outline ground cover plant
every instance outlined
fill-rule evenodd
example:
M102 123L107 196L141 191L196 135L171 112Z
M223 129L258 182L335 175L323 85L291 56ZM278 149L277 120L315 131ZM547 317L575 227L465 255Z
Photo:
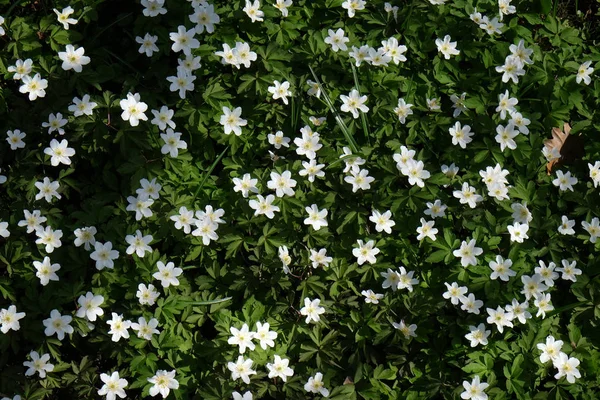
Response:
M583 1L565 6L547 1L408 0L404 1L348 0L205 1L163 0L122 1L76 0L67 2L0 0L0 134L5 135L0 147L0 399L174 398L179 399L596 399L600 390L600 264L597 258L600 168L600 96L597 4Z

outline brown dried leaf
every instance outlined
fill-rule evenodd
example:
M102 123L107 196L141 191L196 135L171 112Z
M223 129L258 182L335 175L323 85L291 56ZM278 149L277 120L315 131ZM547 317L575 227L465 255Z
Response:
M557 128L552 128L552 138L544 140L544 144L548 151L557 150L561 157L559 158L548 162L546 167L548 176L550 175L554 167L558 165L571 162L582 157L584 153L583 146L583 141L580 136L570 135L571 128L569 124L565 122L563 129Z

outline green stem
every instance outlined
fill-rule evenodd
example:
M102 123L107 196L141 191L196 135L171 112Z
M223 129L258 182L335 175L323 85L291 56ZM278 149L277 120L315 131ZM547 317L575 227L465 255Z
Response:
M228 151L229 147L229 144L214 162L204 176L204 177L197 189L194 195L194 202L195 202L200 191L203 187L204 184L216 166L224 156L227 151Z

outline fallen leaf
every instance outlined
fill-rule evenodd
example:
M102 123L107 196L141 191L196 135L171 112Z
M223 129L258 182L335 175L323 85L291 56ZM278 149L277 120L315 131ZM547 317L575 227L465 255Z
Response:
M577 159L579 159L584 155L583 140L580 135L570 135L571 127L568 123L565 123L563 129L557 128L552 128L552 138L544 140L544 145L550 154L554 149L560 156L559 158L553 159L548 162L546 167L548 176L550 175L554 167L572 162Z

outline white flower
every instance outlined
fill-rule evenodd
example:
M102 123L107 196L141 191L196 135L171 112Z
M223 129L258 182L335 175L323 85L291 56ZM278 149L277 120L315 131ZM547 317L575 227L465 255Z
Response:
M32 71L33 61L29 58L24 61L20 59L16 61L14 66L9 66L7 70L9 72L14 73L13 78L15 80L21 80L24 76L28 76Z
M163 106L158 110L151 110L154 117L150 122L154 125L158 126L159 130L166 130L168 125L171 129L175 129L176 125L172 119L174 115L174 110L169 109L167 106Z
M290 377L294 375L294 370L288 367L289 363L289 359L282 359L279 355L275 355L274 358L273 363L267 363L266 366L269 371L268 378L272 378L279 377L285 382L287 381L287 377Z
M258 189L257 189L256 185L258 181L257 179L253 179L250 174L247 173L243 175L242 179L237 178L233 178L232 180L235 186L234 187L234 192L241 192L244 198L248 197L249 192L258 193Z
M10 236L10 232L8 229L8 222L0 222L0 236L6 238Z
M55 248L61 247L62 243L60 239L63 235L62 230L53 230L49 225L44 229L41 228L35 231L37 237L36 244L40 244L45 245L45 251L48 253L52 253Z
M50 203L53 196L60 200L61 196L57 191L60 185L58 181L50 181L50 179L45 176L42 182L39 181L35 183L36 188L38 188L39 192L34 199L38 200L44 197L46 201Z
M203 33L205 29L207 33L214 33L214 25L220 23L220 19L219 15L215 13L214 9L214 5L205 2L201 2L198 6L194 8L194 14L190 15L189 16L190 21L197 24L195 29L197 33Z
M137 336L146 340L151 340L153 334L160 334L160 332L157 328L158 324L158 320L152 318L148 321L143 317L138 317L138 323L131 323L131 329L137 332Z
M136 189L136 194L141 198L151 198L157 200L160 196L160 191L162 187L160 184L156 182L156 178L154 178L150 181L143 177L140 181L141 188Z
M308 182L314 182L316 176L321 178L325 176L325 172L321 169L325 167L325 164L317 164L316 159L310 159L309 162L303 161L302 162L303 169L299 171L299 176L308 176Z
M365 303L378 304L380 299L381 299L385 296L382 294L374 293L370 288L369 290L365 290L361 291L361 293L365 298Z
M126 253L130 255L135 252L138 257L144 257L146 252L153 252L149 244L153 239L152 235L143 236L140 230L136 230L135 236L131 235L127 235L125 239L129 246L126 250Z
M155 287L151 284L146 285L144 284L138 284L138 290L136 293L136 297L138 298L141 305L154 305L155 302L160 295L160 293L156 291Z
M290 138L284 136L284 135L282 131L278 131L274 134L269 134L267 135L269 143L275 147L275 149L279 149L283 146L285 147L289 147L290 139Z
M507 57L505 61L504 65L498 66L495 67L495 70L500 73L503 73L502 78L502 82L507 83L511 79L516 85L519 81L519 76L525 75L525 71L522 67L522 64L520 60L514 57Z
M590 75L592 74L594 70L591 66L591 61L587 61L585 62L579 66L578 71L576 75L576 81L578 84L582 82L582 80L585 85L590 85L591 81Z
M511 208L513 211L512 217L514 221L523 224L529 224L533 218L525 202L524 204L518 203L511 204Z
M197 48L201 45L198 40L194 38L196 31L194 27L188 30L183 25L179 25L176 32L172 32L168 35L173 42L171 47L172 51L177 52L183 51L183 53L187 56L191 55L191 50Z
M495 17L491 20L490 20L486 17L482 18L482 22L479 26L480 28L484 30L490 35L496 34L500 34L502 33L500 29L505 25L499 21L497 17Z
M598 236L600 236L600 220L596 217L595 216L589 224L587 221L582 221L582 227L587 231L590 236L589 240L590 240L591 243L595 243L597 239Z
M169 90L173 92L179 91L179 96L181 99L185 99L187 91L193 91L195 86L193 82L195 81L196 77L190 74L183 70L178 70L176 76L170 76L166 78L171 84Z
M575 220L571 220L565 215L564 214L561 218L561 224L558 228L558 232L564 235L574 235L575 233L574 229L573 228L575 225Z
M464 268L470 265L477 266L477 260L476 256L483 254L483 249L474 246L476 245L475 239L471 239L468 243L466 241L462 241L460 249L454 250L453 255L461 258L461 264Z
M51 139L50 146L44 149L44 153L51 157L51 166L57 166L60 164L70 165L71 163L70 157L74 156L76 151L72 148L68 147L68 141L64 138L60 143L55 139Z
M252 368L253 360L249 358L247 359L240 355L235 363L233 362L228 362L227 368L231 371L232 375L232 380L242 379L244 383L249 384L250 382L250 375L256 374L256 371L251 369Z
M458 305L460 301L462 303L466 299L465 295L468 291L468 288L463 286L458 286L457 282L452 282L452 284L448 284L447 282L444 283L448 290L441 295L446 299L450 299L453 305Z
M253 400L253 396L251 392L250 391L246 391L243 395L236 391L232 393L233 397L233 400ZM286 0L290 2L292 1L290 0ZM284 1L282 0L276 0L279 1Z
M470 293L470 294L462 299L462 302L461 309L474 314L480 314L479 308L480 309L483 305L483 301L479 300L475 298L474 294Z
M551 335L546 338L545 344L541 343L536 344L537 349L541 350L542 352L540 356L540 362L545 363L551 360L553 361L558 359L559 355L562 354L561 349L564 342L560 340L555 340L555 338Z
M7 136L6 141L10 144L11 148L11 150L15 150L19 148L24 148L25 144L23 140L22 139L27 135L24 133L17 129L13 130L15 131L8 130L7 132Z
M249 46L247 43L237 42L235 48L232 50L234 57L235 62L233 64L239 69L242 64L247 68L250 68L251 62L257 60L257 54L251 51Z
M498 306L496 310L489 308L485 308L488 314L487 323L496 325L499 332L503 334L503 329L505 326L509 327L513 327L512 321L515 316L510 312L506 312L502 307Z
M320 84L309 79L305 82L310 86L310 89L306 93L310 96L314 96L318 98L320 98L321 93L321 89Z
M138 195L137 197L131 196L127 196L128 205L126 208L127 211L133 211L137 214L135 215L136 221L138 221L145 217L151 217L153 214L149 207L154 203L154 200L145 196Z
M19 227L27 226L27 233L31 233L37 231L38 229L42 229L42 223L46 222L47 218L42 216L40 210L33 210L31 213L27 210L23 210L24 216L24 220L19 221L18 224Z
M305 321L308 325L311 321L318 322L320 321L320 315L325 313L325 309L319 306L321 300L319 299L310 300L307 296L304 300L304 306L300 310L300 314L306 316L306 320Z
M487 337L488 338L491 332L490 330L486 330L484 324L480 323L477 327L473 326L469 326L470 333L466 334L465 338L471 341L470 346L475 347L480 344L486 346L488 343Z
M33 78L30 76L22 76L22 86L19 87L19 91L24 94L27 93L30 101L34 101L39 97L43 98L46 94L45 90L48 86L48 82L46 79L42 79L40 74L36 73Z
M106 400L115 400L117 396L120 398L126 398L126 393L124 389L128 386L128 380L120 378L119 373L116 371L110 375L103 373L100 376L100 378L104 384L98 391L98 395L106 396Z
M94 247L95 251L90 254L90 258L96 262L96 267L99 271L105 268L114 269L114 260L119 257L119 252L112 249L112 243L109 241L104 244L100 242L95 242Z
M570 170L564 174L559 169L556 173L558 177L551 182L558 187L560 191L564 191L569 190L573 192L574 190L572 185L576 185L578 181L576 177L571 176Z
M97 103L90 101L90 96L87 94L80 99L78 97L74 97L73 104L68 107L68 110L73 113L75 117L81 116L82 115L86 115L90 116L93 114L93 110L97 105Z
M319 394L324 397L329 397L329 390L324 387L323 378L323 373L317 372L314 376L309 378L307 382L304 386L304 391L311 393L315 393Z
M53 133L51 132L57 131L59 135L64 135L65 131L61 128L66 125L68 121L63 117L61 113L57 113L56 114L50 113L48 122L43 122L41 127L48 128L48 133Z
M415 332L417 328L417 324L406 325L402 319L400 323L392 322L392 326L396 329L401 331L400 332L404 335L405 339L409 339L411 337L415 337L417 336Z
M564 353L560 353L557 358L554 362L554 366L558 369L558 373L553 376L557 380L564 376L569 383L575 383L576 378L577 379L582 377L577 367L579 366L580 362L577 358L573 357L569 357Z
M174 132L171 128L167 128L166 133L161 133L160 135L165 144L162 146L161 151L162 154L168 154L172 157L178 157L178 149L187 149L187 143L181 139L182 132Z
M349 38L345 37L345 33L343 29L340 28L335 31L328 29L328 34L329 36L324 39L324 42L331 45L334 52L341 50L343 51L347 51L347 46L346 44L349 40Z
M74 46L69 44L66 48L65 52L59 52L58 56L63 62L61 66L63 70L67 71L72 69L76 72L82 72L82 67L90 63L90 58L84 55L85 50L82 46L75 50Z
M141 5L145 8L142 12L144 16L149 17L155 17L159 15L163 15L167 13L167 9L164 6L165 0L141 0Z
M517 299L513 299L511 304L505 306L506 312L513 312L514 318L518 319L521 324L525 324L527 319L533 318L527 309L529 305L528 300L523 303L519 303Z
M428 208L428 209L424 211L424 214L430 216L434 219L438 217L444 217L445 215L445 211L448 207L446 205L442 204L440 200L435 200L434 203L427 202L426 204Z
M73 24L73 25L77 23L77 20L69 17L73 12L74 14L74 9L69 6L60 11L60 13L57 9L53 9L54 12L57 16L58 22L62 23L63 27L65 30L69 30L69 24Z
M256 332L250 332L248 325L244 323L241 329L230 327L230 331L232 335L228 340L228 343L234 345L239 345L239 353L241 354L245 353L247 347L251 350L255 350L255 345L251 340L255 338Z
M48 284L50 280L55 281L59 281L59 276L55 273L62 267L57 263L51 264L50 258L47 255L42 262L37 261L33 261L33 266L37 269L36 276L40 279L40 283L44 286Z
M176 370L168 371L162 370L158 370L152 378L148 378L148 382L153 384L148 393L153 397L160 393L164 399L167 397L172 389L174 390L179 388L179 382L175 378Z
M512 112L511 114L510 112L511 119L509 119L509 124L513 124L519 131L521 133L525 135L529 135L529 130L526 126L530 125L530 120L522 116L522 114L518 112Z
M502 120L506 119L507 114L516 112L515 106L518 104L518 100L515 98L511 98L507 89L504 94L499 94L499 104L495 111L500 113L500 117Z
M321 227L328 226L328 223L326 219L328 212L326 209L320 210L318 209L316 204L313 204L309 207L305 207L305 211L308 213L308 217L304 221L304 225L312 225L314 230L319 230Z
M553 270L557 265L553 262L549 262L548 266L546 266L545 262L539 259L539 267L536 267L534 270L535 273L540 275L546 286L550 287L554 287L554 280L558 279L559 274Z
M138 126L140 120L147 121L147 117L144 113L148 107L146 103L140 101L140 97L139 93L133 94L129 92L126 99L120 100L120 106L123 111L121 114L122 119L129 122L131 126Z
M519 133L519 131L514 129L514 124L509 123L505 126L499 124L496 128L497 135L495 137L496 142L500 144L500 148L502 152L508 147L509 149L513 150L517 148L517 145L514 139Z
M565 280L569 280L575 282L577 281L576 275L581 275L582 271L576 267L576 261L574 260L570 263L564 258L561 262L563 267L558 268L555 270L562 273L561 279Z
M407 51L407 47L403 45L399 45L398 41L395 37L391 37L386 41L385 39L381 42L383 47L385 50L385 55L391 57L393 62L397 65L401 62L407 61L407 58L403 54Z
M359 48L352 46L348 56L352 57L355 61L355 66L359 68L363 61L365 61L370 58L369 57L369 53L371 49L371 47L367 45L364 45Z
M490 261L489 266L493 271L490 275L490 279L494 280L498 278L505 282L509 281L510 277L515 276L517 273L509 268L512 266L512 260L508 259L504 260L502 256L497 255L495 261Z
M278 336L277 332L270 330L270 324L266 323L262 324L261 322L256 322L256 332L254 332L254 339L260 340L258 341L262 349L265 350L269 347L274 347L275 345L274 341Z
M248 16L251 20L253 22L259 21L262 22L264 16L264 12L260 10L260 4L259 0L254 0L254 2L249 1L251 0L246 0L246 2L245 6L243 10Z
M512 44L508 47L511 52L511 56L518 60L521 64L522 67L525 64L534 64L530 57L533 53L533 49L528 49L524 47L524 41L522 38L517 45Z
M426 98L426 102L428 107L430 111L436 111L441 109L440 100L439 98L431 98L433 99Z
M529 228L529 224L521 224L515 221L512 225L508 225L507 228L511 236L511 242L515 242L522 243L524 239L529 238L527 234Z
M357 192L359 189L363 190L367 190L371 188L370 184L376 179L368 175L369 171L365 169L353 169L349 171L351 175L344 178L344 181L352 185L352 189L353 193Z
M462 93L460 97L459 97L454 94L450 96L450 100L452 101L453 105L452 107L454 108L453 117L456 118L463 112L467 110L467 108L465 104L464 103L466 97L466 93Z
M268 188L276 191L276 197L290 196L294 196L295 192L293 188L296 186L297 181L291 178L291 172L286 170L281 175L273 170L270 174L271 179L267 183Z
M588 163L589 173L590 179L591 177L593 184L594 182L594 187L597 187L600 182L600 161L596 161L593 166L591 163Z
M316 268L322 265L322 266L326 268L329 267L329 263L332 262L333 258L327 256L326 249L323 248L318 251L311 249L310 252L311 253L310 258L309 258L312 263L312 268Z
M178 58L178 66L177 70L187 72L185 73L191 74L197 70L201 67L201 57L199 56L194 57L193 55L189 55L184 58Z
M316 152L322 148L322 144L319 143L320 136L317 132L313 132L309 126L305 126L300 129L302 136L301 138L295 138L293 143L297 146L296 153L299 155L303 155L311 160L316 158Z
M348 16L352 19L355 15L355 11L360 10L364 10L365 8L365 4L366 4L365 0L345 0L342 4L342 8L346 9L348 12Z
M461 148L465 149L468 143L472 142L471 137L475 134L469 129L471 129L469 125L465 125L464 127L461 127L461 122L457 121L454 126L449 128L449 132L452 137L452 141L453 145L460 145Z
M378 210L373 209L371 216L368 218L372 222L376 224L375 228L378 233L384 231L388 234L391 234L391 228L396 225L395 221L391 220L392 214L390 210L385 211L382 215Z
M118 342L121 338L128 339L130 336L128 330L131 326L131 321L127 320L124 321L122 315L119 315L113 312L112 314L112 319L107 321L107 323L110 327L108 334L112 335L111 341Z
M86 318L92 322L96 320L97 316L105 314L100 306L104 301L104 297L100 295L95 295L91 292L87 292L85 296L81 295L78 299L79 308L78 308L76 313L76 317L81 318Z
M442 53L447 61L453 55L457 55L461 52L456 49L457 42L451 42L451 37L446 34L443 40L438 38L435 41L438 51Z
M25 317L27 313L21 312L17 312L17 309L15 305L11 305L6 309L0 309L0 331L3 333L7 333L10 329L17 331L20 329L20 325L19 320Z
M289 272L289 265L291 264L292 260L291 256L289 255L289 251L287 247L288 246L279 246L278 251L278 256L283 265L283 269L286 274L290 273Z
M531 276L523 275L521 276L521 280L524 286L522 292L520 293L525 294L527 300L533 297L535 297L543 292L549 288L543 283L542 284L543 279L540 275L536 273Z
M343 103L341 107L342 111L351 113L355 119L359 117L359 110L365 113L369 112L369 108L364 103L368 100L366 95L361 96L357 89L353 89L348 95L341 95L340 98Z
M357 262L360 266L366 262L373 264L376 262L376 255L380 253L380 251L375 245L375 240L369 240L366 244L361 240L357 240L359 248L354 248L352 252L357 259Z
M169 262L165 265L162 261L157 261L157 267L159 271L154 273L152 276L156 279L161 281L161 285L166 288L172 285L177 287L179 284L179 280L176 278L181 275L183 271L181 268L175 267L173 262Z
M43 324L46 328L44 332L46 336L51 336L55 334L57 335L58 340L62 341L64 339L65 333L72 334L74 330L70 323L72 321L72 317L67 315L62 316L57 309L52 310L48 319L43 320Z
M413 112L410 108L414 105L409 103L407 104L404 99L405 98L399 98L397 107L395 108L394 109L394 113L398 116L399 120L404 125L406 121L406 117L413 114Z
M539 308L537 314L536 312L536 317L542 316L542 318L546 318L546 312L554 310L554 308L551 302L551 297L550 293L543 294L543 293L536 296L534 300L534 305Z
M503 15L507 15L511 14L516 13L516 7L512 5L510 5L510 0L498 0L498 4L500 13L500 20L502 20L503 16Z
M436 234L438 233L438 229L434 227L435 221L427 221L423 218L420 218L421 226L416 229L417 233L418 233L417 240L421 241L426 237L428 237L435 242L436 238Z
M274 218L274 212L280 212L280 207L272 205L273 201L275 200L275 196L269 195L265 198L261 195L257 195L257 200L249 200L249 206L256 211L254 214L256 216L264 214L267 218L272 219Z
M292 96L290 89L289 91L290 83L286 81L281 83L276 80L273 82L274 86L268 86L268 92L271 93L274 100L281 99L285 105L288 105L288 101L287 96Z
M224 134L229 135L232 131L236 136L240 136L242 132L241 127L247 125L247 120L241 118L242 107L236 107L233 111L228 108L230 107L223 106L223 114L220 118L220 124L224 126L225 131Z
M276 3L272 5L281 11L282 15L284 18L288 16L288 12L287 8L291 6L292 4L292 0L276 0Z
M399 266L399 271L397 289L408 289L409 293L413 291L413 285L417 285L420 281L414 277L413 279L414 271L407 271L403 266Z
M175 222L175 228L180 230L183 229L185 234L189 234L191 231L191 224L195 223L194 215L194 211L190 211L184 206L179 208L178 214L170 216L171 221Z
M467 400L469 399L474 400L487 400L488 398L487 394L484 393L484 391L489 385L484 382L480 382L480 378L477 374L470 383L467 381L463 381L463 386L465 391L461 393L461 398Z
M468 204L471 208L475 208L478 202L483 201L483 197L476 193L476 189L468 184L467 182L463 182L462 190L457 191L453 191L453 197L458 198L461 204Z
M26 361L22 364L29 369L25 372L25 376L32 376L37 372L40 378L45 378L47 372L52 372L54 369L54 365L48 362L50 359L50 354L43 354L40 358L40 355L35 351L31 351L29 355L32 361Z

